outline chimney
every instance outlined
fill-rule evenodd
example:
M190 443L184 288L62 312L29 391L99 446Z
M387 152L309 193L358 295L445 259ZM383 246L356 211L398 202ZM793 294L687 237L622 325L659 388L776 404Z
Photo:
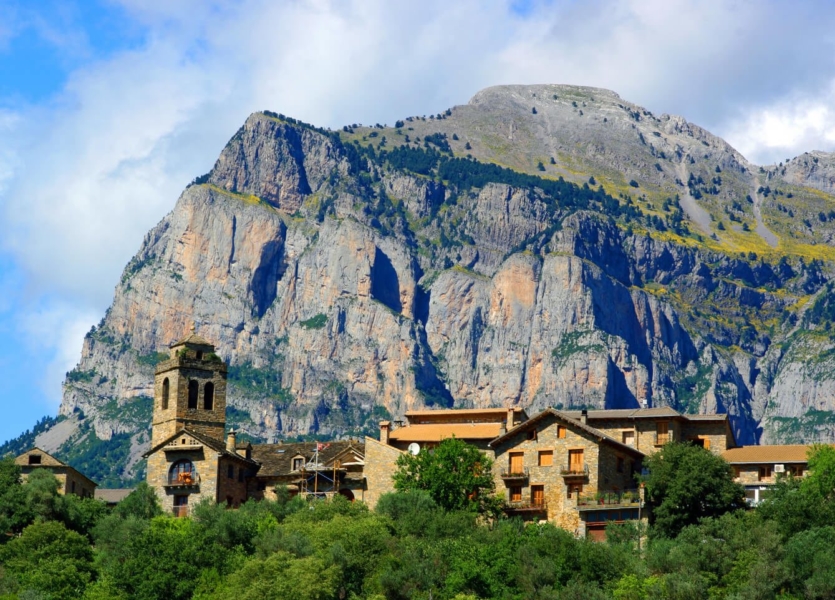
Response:
M515 409L513 407L509 407L507 412L507 416L506 429L509 430L513 428L514 426Z
M588 413L588 409L582 409L580 418L580 422L584 424L587 424Z
M382 444L389 445L389 436L391 425L390 421L380 421L380 441Z
M227 451L235 454L237 453L236 446L236 433L233 429L229 431L227 438L226 447Z

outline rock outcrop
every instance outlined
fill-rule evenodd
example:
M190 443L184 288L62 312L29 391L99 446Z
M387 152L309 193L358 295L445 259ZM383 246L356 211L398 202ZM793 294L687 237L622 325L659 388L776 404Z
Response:
M436 119L412 118L390 129L347 127L341 133L320 130L271 113L254 113L224 148L212 172L185 190L172 210L149 234L126 268L104 320L86 336L79 365L67 378L61 412L87 422L74 438L120 439L127 457L116 468L124 480L139 474L138 456L147 444L153 364L193 323L230 364L230 421L260 440L299 435L341 436L367 432L379 418L426 406L623 407L667 404L685 412L729 412L738 442L835 436L835 420L824 417L833 409L832 344L827 332L828 250L812 261L808 250L818 239L768 216L803 209L804 189L831 193L824 167L762 173L723 141L678 117L656 117L604 90L558 86L491 87ZM752 193L781 243L775 250L756 236ZM470 184L439 176L449 166L473 172ZM706 223L687 219L683 196L707 216ZM477 171L490 160L515 170ZM548 187L563 175L566 189ZM470 155L484 163L446 158Z

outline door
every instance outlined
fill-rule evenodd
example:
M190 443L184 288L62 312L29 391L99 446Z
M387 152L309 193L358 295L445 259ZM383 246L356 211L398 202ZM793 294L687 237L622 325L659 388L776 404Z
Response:
M569 468L570 472L575 473L579 473L583 472L584 468L583 454L583 450L569 450Z
M524 453L511 453L509 457L510 462L509 469L511 474L523 474L523 463Z
M532 485L531 488L531 502L533 506L544 506L544 485Z
M188 495L175 495L173 499L173 511L175 517L184 517L188 516Z

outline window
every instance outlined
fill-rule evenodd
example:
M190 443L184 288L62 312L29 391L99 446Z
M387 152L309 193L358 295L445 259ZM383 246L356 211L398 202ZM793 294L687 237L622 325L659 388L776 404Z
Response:
M244 470L241 468L239 468L238 473L238 482L241 482L241 484L244 480Z
M76 483L77 482L73 481L71 483L71 492L74 493L76 492Z
M41 464L42 456L38 454L30 454L28 458L28 464L31 465L39 465Z
M553 462L553 450L545 450L539 452L538 457L538 466L543 467L548 467L552 466Z
M227 496L226 499L227 507L230 508L233 506L233 500L232 496Z
M583 485L581 484L572 484L568 489L568 498L572 498L572 495L575 494L580 495L583 491Z
M584 470L583 449L579 449L577 450L569 450L568 454L569 458L569 471L572 473L582 473Z
M537 506L544 506L545 501L544 498L544 485L532 485L531 488L531 501L532 505Z
M617 457L617 472L619 473L623 473L624 471L624 459L621 457Z
M168 409L170 389L170 383L168 378L164 378L162 385L162 390L161 407L163 411Z
M227 468L227 477L230 479L234 479L235 475L234 474L234 466L230 464Z
M190 409L197 409L198 405L198 391L199 385L196 380L190 380L188 384L188 402L187 407Z
M189 485L196 482L196 474L193 463L187 459L183 459L174 463L171 468L169 474L169 484L174 485Z
M657 429L656 436L656 445L661 445L666 444L669 440L669 423L665 421L661 421L656 424Z
M196 355L197 360L203 360L203 353L202 351L198 351L197 350Z
M558 425L557 430L557 437L560 439L564 439L566 436L566 427L562 425Z
M533 441L537 440L537 431L535 428L528 431L527 435L527 439L531 441Z
M633 446L634 448L635 438L635 431L623 431L622 434L622 442L624 445Z
M741 468L738 466L734 466L732 467L733 471L733 477L737 480L740 476L741 472Z
M772 465L765 465L760 467L759 468L759 480L761 481L772 477Z
M298 457L293 459L293 471L298 471L303 469L304 465L304 458Z
M791 475L797 477L802 477L804 469L802 465L788 465L787 468L787 472Z
M514 486L510 488L510 502L522 502L522 486Z
M204 387L204 410L213 410L214 390L214 386L212 382L207 382Z
M524 453L518 452L514 452L509 454L509 470L510 474L524 474L524 469L523 465L524 461Z

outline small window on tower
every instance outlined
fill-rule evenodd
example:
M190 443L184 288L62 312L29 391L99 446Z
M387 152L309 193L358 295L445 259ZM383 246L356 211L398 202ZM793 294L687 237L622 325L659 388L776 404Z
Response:
M198 395L199 385L196 380L190 380L188 384L188 403L187 407L190 409L197 409L198 405Z
M163 410L167 410L169 401L170 385L169 378L164 378L162 385L162 394L161 407Z
M212 382L207 382L204 387L204 410L213 410L214 390L214 386Z

